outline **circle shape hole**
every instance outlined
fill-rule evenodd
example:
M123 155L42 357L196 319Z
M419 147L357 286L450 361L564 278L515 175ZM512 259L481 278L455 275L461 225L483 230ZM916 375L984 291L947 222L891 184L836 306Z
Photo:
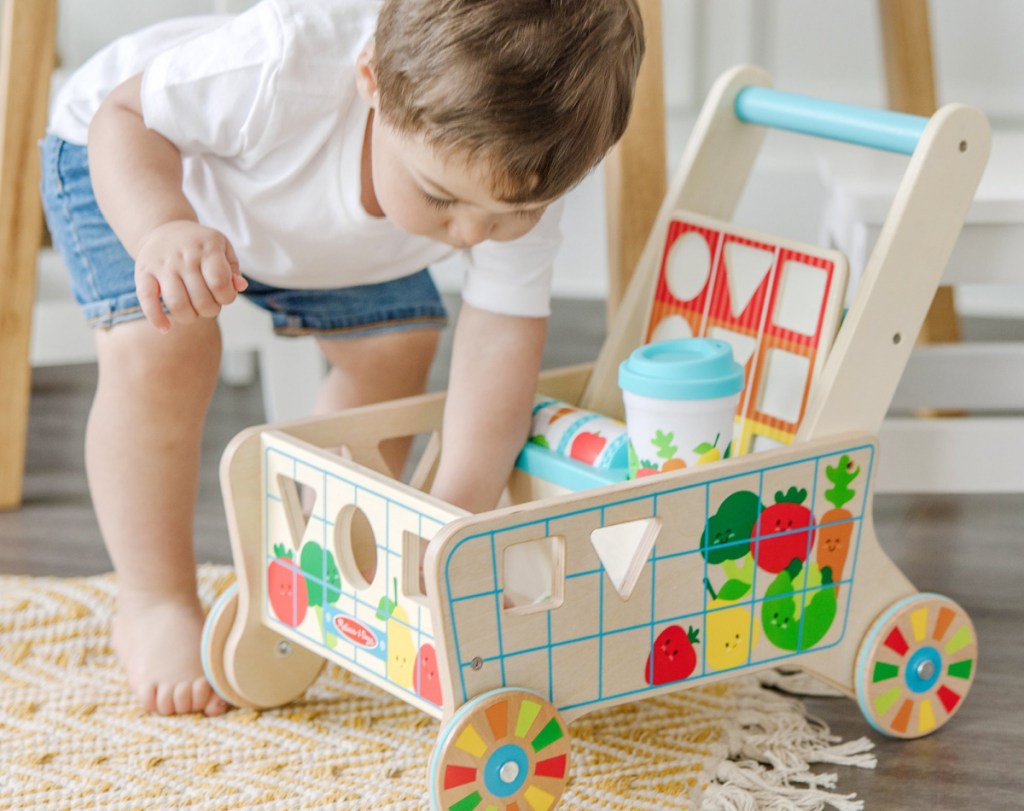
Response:
M378 565L378 549L375 534L367 516L359 507L350 504L342 507L338 514L334 531L334 542L335 554L343 581L349 583L357 592L369 588L376 576Z

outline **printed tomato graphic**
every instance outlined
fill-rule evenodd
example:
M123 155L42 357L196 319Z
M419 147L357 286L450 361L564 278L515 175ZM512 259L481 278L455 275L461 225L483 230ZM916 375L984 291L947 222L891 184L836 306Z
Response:
M672 625L664 629L656 639L651 653L647 659L644 676L647 684L658 685L683 680L694 672L697 662L697 656L694 646L699 643L698 630L690 626L687 632L679 625Z
M758 520L756 531L758 537L755 543L754 554L757 565L763 570L775 574L784 570L794 559L804 562L814 541L815 530L809 528L813 525L813 514L801 503L807 498L807 490L791 487L784 495L781 490L775 493L775 504L764 509Z
M417 694L426 700L438 706L442 706L442 695L437 663L436 651L431 643L424 643L419 650L415 671L415 690Z
M291 627L295 627L302 623L308 607L308 594L305 579L294 566L292 552L280 543L274 546L275 561L270 562L267 579L268 597L273 614L282 622Z
M597 433L589 432L582 432L574 438L570 448L570 456L586 464L593 464L604 448L607 443L606 439Z

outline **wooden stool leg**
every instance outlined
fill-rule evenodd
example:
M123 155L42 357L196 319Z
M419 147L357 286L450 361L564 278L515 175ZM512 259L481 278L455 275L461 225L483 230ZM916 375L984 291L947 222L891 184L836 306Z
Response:
M657 215L667 186L667 168L662 56L661 0L640 0L639 4L644 20L646 47L645 57L639 75L630 123L624 137L604 161L609 264L608 322L614 317Z
M927 0L878 0L889 104L892 109L921 116L931 116L937 108L937 104ZM937 292L918 338L921 343L938 343L957 342L960 338L959 325L951 287L943 286Z
M41 243L42 215L39 199L39 164L37 142L44 132L55 46L56 0L5 0L3 11L3 38L0 44L0 235L0 357L0 426L4 426L0 448L0 510L21 506L30 388L29 339L35 292L36 257Z

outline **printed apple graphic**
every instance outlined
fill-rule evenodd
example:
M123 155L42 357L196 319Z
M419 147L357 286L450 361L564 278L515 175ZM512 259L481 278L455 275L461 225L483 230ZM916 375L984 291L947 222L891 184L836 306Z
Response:
M570 457L589 465L593 464L606 445L608 441L598 433L590 432L582 432L574 438L570 448Z
M671 625L664 629L656 639L652 650L647 659L644 674L645 680L648 684L657 685L683 680L694 672L697 662L697 657L694 645L699 643L698 630L690 626L687 632L679 625Z
M274 548L275 558L269 565L267 575L267 592L272 612L281 622L290 627L297 627L304 619L310 602L305 579L294 566L293 553L282 544L276 544Z
M415 690L418 695L428 701L438 706L442 706L442 697L441 686L438 672L436 651L431 643L424 643L419 650L415 671Z

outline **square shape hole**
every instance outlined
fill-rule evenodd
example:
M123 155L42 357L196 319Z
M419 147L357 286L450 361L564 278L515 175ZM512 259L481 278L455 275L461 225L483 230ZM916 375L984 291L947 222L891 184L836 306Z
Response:
M502 565L502 597L504 611L523 613L552 609L560 605L563 599L564 577L564 536L550 536L543 538L511 544L504 549Z

